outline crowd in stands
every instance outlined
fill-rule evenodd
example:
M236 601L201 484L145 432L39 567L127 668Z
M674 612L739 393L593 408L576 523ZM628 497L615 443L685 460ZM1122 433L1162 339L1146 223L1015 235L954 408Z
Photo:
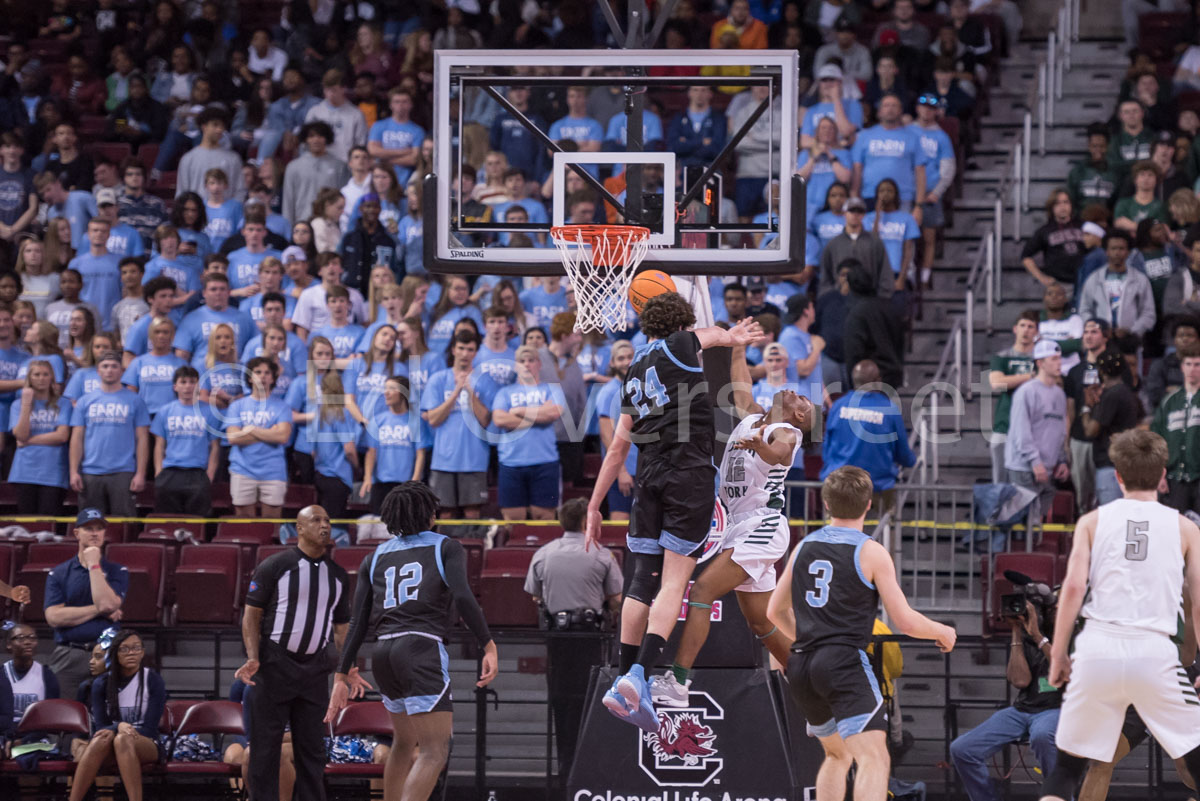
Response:
M54 2L29 19L18 17L0 57L0 416L6 474L21 513L56 514L69 490L106 514L133 515L136 495L159 512L208 514L216 486L239 514L277 516L290 484L311 486L335 519L362 505L374 510L394 483L427 476L447 514L479 517L495 483L505 518L547 517L582 476L585 451L603 447L619 407L618 385L638 331L583 337L575 333L572 288L559 278L429 276L422 261L422 178L432 167L432 56L434 47L608 47L614 44L602 16L583 2L460 4L422 16L404 4L295 2L240 9L234 3L100 0L97 6ZM673 48L794 48L803 63L798 172L809 180L806 268L796 275L715 277L710 285L718 320L757 316L774 342L749 354L760 397L791 386L824 406L851 387L851 369L871 358L887 383L903 384L904 328L915 290L932 282L931 265L973 119L986 100L989 68L1021 23L1013 2L693 2L683 0L666 26L663 44ZM547 223L549 155L516 119L481 94L462 130L463 169L454 180L465 214L482 222ZM675 95L649 94L644 134L649 147L673 149L682 164L707 164L744 120L765 88L690 86L683 68ZM618 149L625 140L624 93L613 87L507 87L508 99L567 148ZM771 222L778 191L765 176L772 134L761 119L723 171L722 220ZM608 220L610 211L580 182L567 188L569 214L577 221ZM544 233L481 236L478 246L546 245ZM622 478L607 511L627 515L630 483ZM730 239L730 247L772 247L771 233ZM646 169L647 192L666 179Z

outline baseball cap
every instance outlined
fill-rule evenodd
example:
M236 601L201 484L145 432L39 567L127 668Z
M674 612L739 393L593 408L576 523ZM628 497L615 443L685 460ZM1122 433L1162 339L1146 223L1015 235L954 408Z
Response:
M760 276L750 276L745 279L743 283L748 293L749 292L763 292L766 288L766 281Z
M307 262L308 258L304 249L296 245L291 245L284 250L281 256L281 260L285 265L297 261Z
M108 205L116 205L117 201L117 196L115 190L108 188L102 188L96 194L96 200L97 206Z
M807 296L802 294L797 294L789 297L786 302L786 309L784 315L783 322L786 326L795 323L802 315L802 306L807 307L809 301Z
M76 527L80 527L94 523L108 524L103 514L98 508L93 507L89 507L81 510L78 515L75 523Z
M835 21L833 27L835 31L853 31L855 27L853 23L846 15L842 14Z
M363 194L360 200L360 204L371 203L381 203L380 197L377 193L371 192Z
M834 80L843 80L844 75L840 67L835 64L829 63L821 66L817 73L817 80L829 79Z
M1042 338L1035 344L1033 352L1033 357L1035 361L1057 355L1061 355L1061 349L1057 342L1053 340Z
M1091 235L1103 239L1106 234L1105 229L1096 223L1088 221L1083 223L1081 227L1082 233Z
M844 207L845 211L855 211L866 212L867 208L864 200L859 197L852 197L847 200Z

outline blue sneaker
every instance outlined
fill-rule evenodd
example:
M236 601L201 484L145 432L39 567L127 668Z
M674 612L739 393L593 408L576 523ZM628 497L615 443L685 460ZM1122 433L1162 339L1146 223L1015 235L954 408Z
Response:
M631 713L632 709L621 694L617 691L616 682L614 680L614 685L607 691L602 700L602 703L609 712L620 720L628 720Z
M628 673L618 678L615 688L631 709L627 719L646 732L657 733L659 729L659 723L649 688L644 676L643 668L639 665L634 665Z

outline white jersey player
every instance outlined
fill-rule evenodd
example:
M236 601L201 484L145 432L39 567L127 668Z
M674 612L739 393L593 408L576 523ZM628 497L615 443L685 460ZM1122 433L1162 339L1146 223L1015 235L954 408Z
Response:
M717 551L689 592L687 617L672 670L655 678L650 688L654 703L670 706L687 706L690 670L708 635L712 602L736 589L740 608L754 634L782 664L787 664L789 639L777 631L767 618L767 603L776 584L774 564L786 554L791 538L785 507L784 482L802 447L804 434L810 430L814 415L811 401L786 388L775 395L768 411L753 401L744 348L735 348L731 368L735 405L743 420L733 429L720 466L718 500L726 524Z
M1181 663L1176 638L1183 634L1184 603L1191 605L1193 622L1200 620L1200 528L1179 513L1157 502L1157 489L1164 476L1168 450L1164 440L1150 431L1132 430L1115 437L1109 451L1125 496L1083 516L1078 524L1059 603L1049 679L1057 687L1067 683L1056 736L1057 762L1044 784L1043 801L1071 799L1089 760L1112 761L1128 705L1132 705L1161 746L1174 759L1183 759L1193 776L1200 775L1200 700ZM1070 656L1066 650L1078 615L1084 621Z

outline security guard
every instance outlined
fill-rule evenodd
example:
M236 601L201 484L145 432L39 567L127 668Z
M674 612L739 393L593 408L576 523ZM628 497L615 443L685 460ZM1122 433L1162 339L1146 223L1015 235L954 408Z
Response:
M560 538L541 547L533 557L524 587L542 610L543 625L550 632L547 640L549 693L555 721L560 776L565 777L570 769L584 709L591 666L604 662L602 637L555 636L567 632L599 632L603 625L605 605L614 615L621 605L622 572L614 554L603 546L585 551L584 533L588 500L577 498L564 502L559 511L559 521L565 532Z

